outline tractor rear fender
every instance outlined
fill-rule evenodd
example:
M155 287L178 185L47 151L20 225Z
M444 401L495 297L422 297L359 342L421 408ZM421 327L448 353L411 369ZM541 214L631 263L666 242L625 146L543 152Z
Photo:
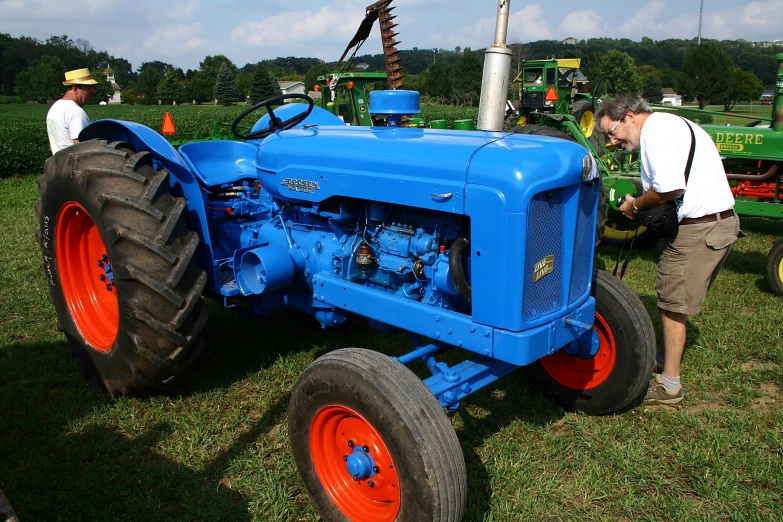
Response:
M79 142L95 139L126 142L132 144L137 152L149 151L158 165L154 168L166 168L170 174L169 179L173 195L185 198L187 206L185 217L188 228L199 235L200 240L196 254L196 260L199 266L207 272L209 288L215 288L215 276L212 249L203 197L198 182L177 151L160 134L145 126L137 123L117 120L98 120L85 127L79 135Z

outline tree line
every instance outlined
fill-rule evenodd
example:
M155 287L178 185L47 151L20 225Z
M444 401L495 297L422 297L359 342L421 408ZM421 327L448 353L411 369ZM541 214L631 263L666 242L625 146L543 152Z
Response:
M110 65L122 90L123 102L144 104L221 101L226 103L260 96L259 84L271 85L279 80L302 81L312 91L317 76L333 71L334 63L325 63L315 58L281 57L239 67L224 55L206 56L197 69L184 71L175 65L159 61L144 62L135 70L127 60L94 49L88 41L55 35L44 41L24 36L16 38L0 33L0 96L17 95L25 101L60 97L63 91L61 83L64 71L88 66L99 83L95 102L111 94L114 90L105 80L104 69ZM592 80L607 75L613 77L619 91L646 94L651 99L659 96L659 89L669 87L688 98L696 98L700 104L718 102L729 108L739 99L753 99L764 85L773 85L777 62L774 55L783 48L754 46L749 42L704 40L698 47L695 40L670 39L658 41L646 37L638 42L626 39L598 38L578 41L575 45L546 40L524 44L516 42L509 45L512 51L512 75L519 71L524 60L551 58L582 58L582 69ZM480 94L484 49L422 49L414 47L399 53L406 72L405 88L419 90L422 94L444 102L476 105ZM384 55L362 55L355 58L352 65L365 63L370 71L384 71ZM510 95L517 98L520 93L512 88Z

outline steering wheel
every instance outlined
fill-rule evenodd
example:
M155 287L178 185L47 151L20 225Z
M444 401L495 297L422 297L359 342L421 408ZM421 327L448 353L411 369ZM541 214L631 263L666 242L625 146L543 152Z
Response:
M292 128L304 120L312 111L314 106L314 102L312 98L304 94L293 93L278 96L261 102L252 106L240 114L233 122L231 128L232 134L239 139L247 140L256 139L260 139L269 136L277 130L286 130ZM237 130L238 125L246 116L262 107L266 107L268 113L270 117L269 126L265 129L256 130L245 135L240 134ZM275 115L272 106L281 104L287 99L303 99L307 101L309 105L305 111L283 121Z

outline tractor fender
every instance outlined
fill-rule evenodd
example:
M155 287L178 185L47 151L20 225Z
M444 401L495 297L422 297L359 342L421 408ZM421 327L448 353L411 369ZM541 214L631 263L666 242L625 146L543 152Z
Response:
M187 208L185 218L188 228L198 234L200 240L196 255L197 264L207 272L209 288L215 288L215 275L211 243L202 193L198 181L174 147L158 133L146 126L133 122L114 120L98 120L85 127L79 135L79 142L95 139L126 142L132 144L138 152L149 151L157 164L156 169L165 168L170 172L169 178L173 196L185 198Z

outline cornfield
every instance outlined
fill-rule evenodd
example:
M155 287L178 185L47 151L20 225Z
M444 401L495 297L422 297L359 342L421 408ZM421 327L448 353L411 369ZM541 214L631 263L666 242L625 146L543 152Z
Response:
M0 178L32 174L42 171L45 160L51 155L46 130L45 118L49 107L45 105L3 105L0 112ZM103 119L113 119L137 122L160 132L165 111L171 113L177 129L177 135L183 139L192 139L197 132L202 137L210 136L215 121L231 123L247 106L242 105L228 106L201 105L197 106L182 105L174 106L89 105L85 109L91 121ZM449 127L456 120L472 119L475 124L478 108L422 103L421 115L426 121L437 120L447 120ZM252 124L254 116L262 116L266 112L261 110L242 123Z

